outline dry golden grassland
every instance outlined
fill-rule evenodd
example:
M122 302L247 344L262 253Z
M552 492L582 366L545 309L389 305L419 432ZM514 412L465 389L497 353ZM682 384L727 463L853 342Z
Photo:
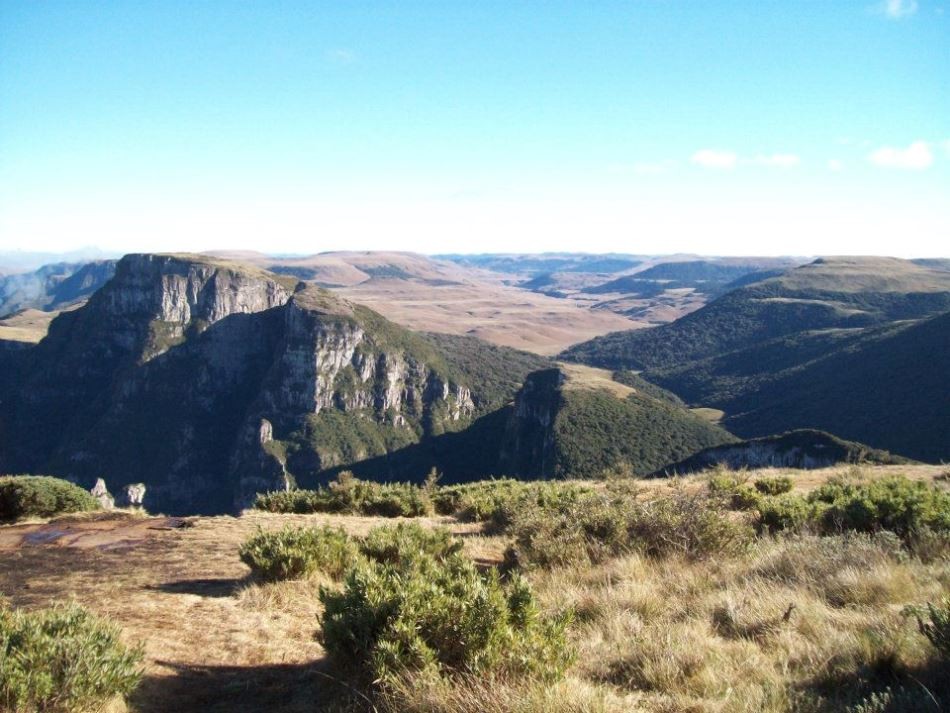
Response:
M466 711L766 711L833 710L816 704L826 692L848 691L871 673L906 683L933 677L933 650L901 610L907 605L936 601L950 593L950 563L945 556L917 557L886 536L819 536L760 537L745 554L696 561L675 557L653 559L634 553L593 565L530 571L528 575L546 611L576 610L570 637L578 655L564 680L552 685L501 680L405 680L394 685L388 697L367 699L327 663L317 638L320 585L333 585L324 577L271 584L253 583L238 556L238 546L258 529L330 523L358 536L393 520L341 515L278 515L247 511L240 517L200 517L187 520L185 528L152 530L138 524L133 536L110 539L99 532L94 546L14 545L13 526L0 527L0 590L16 607L39 608L70 597L122 626L126 640L145 642L146 678L128 706L138 712L371 710ZM435 516L415 519L427 526L445 526L464 539L467 554L486 567L500 562L508 541L481 533L481 526ZM875 478L896 472L948 486L941 467L866 468L856 477ZM698 476L676 486L666 481L642 481L647 496L661 496L671 487L702 488L705 482ZM798 489L811 489L843 469L793 473Z

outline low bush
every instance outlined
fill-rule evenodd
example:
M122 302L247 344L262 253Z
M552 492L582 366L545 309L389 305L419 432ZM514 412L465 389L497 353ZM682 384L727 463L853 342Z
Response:
M755 509L760 503L762 497L759 490L748 484L748 476L742 471L736 472L720 467L712 471L707 480L707 489L711 497L720 498L734 510L748 510Z
M812 502L828 504L822 515L824 527L829 530L852 530L869 532L885 528L904 537L919 529L928 528L938 531L950 531L950 494L923 482L913 481L901 476L883 478L865 483L851 483L843 481L831 481L818 488L808 496Z
M760 494L771 496L776 496L790 492L794 486L794 481L789 476L776 476L772 477L765 477L759 478L754 481L754 487Z
M502 504L522 493L531 484L511 479L499 479L458 485L439 487L434 496L434 502L437 513L445 515L457 515L461 520L474 521L482 521L489 520Z
M340 665L353 666L374 680L383 681L406 671L431 671L440 675L496 672L537 676L546 680L558 679L572 659L565 635L571 616L542 617L529 586L518 577L504 586L495 571L483 574L459 552L460 546L447 540L419 538L417 531L405 528L399 532L377 531L374 540L384 543L384 547L367 547L368 557L347 572L341 589L321 588L320 597L326 609L322 617L322 641L329 655ZM408 549L414 541L419 546L414 552ZM397 543L393 549L386 543Z
M506 555L510 564L548 567L567 564L586 564L633 551L639 551L650 556L682 555L693 560L710 556L731 554L743 549L752 541L753 531L749 525L725 512L718 499L700 495L678 494L641 503L629 494L592 495L577 501L574 505L559 511L537 506L517 513L509 527L515 542Z
M82 488L65 480L47 476L23 476L0 476L0 521L11 521L26 517L50 517L61 514L95 510L99 508L99 504L91 494Z
M414 517L432 515L434 510L429 486L418 486L406 483L379 483L357 479L351 472L343 471L328 487L311 490L296 490L258 494L254 508L277 513L295 513L302 514L322 512L390 517Z
M38 711L49 713L67 713L97 709L117 695L127 695L135 689L142 676L141 664L144 655L141 647L129 647L121 644L118 628L96 617L78 605L72 604L30 613L12 609L0 601L0 710L15 712Z
M915 616L920 633L926 637L936 649L942 658L950 662L950 598L946 598L940 606L929 603L924 607L908 607L906 612Z
M807 499L799 495L786 494L781 496L769 498L763 498L757 506L759 515L759 526L761 530L772 532L787 530L803 531L807 526L814 525L823 509Z
M772 531L808 528L827 534L847 531L870 532L888 530L909 541L926 532L938 537L950 530L950 494L924 482L912 481L902 476L894 476L866 482L853 482L842 480L829 481L804 497L787 493L775 498L765 498L758 506L761 527Z
M430 557L440 561L456 556L462 551L463 542L444 528L426 529L415 523L401 523L393 527L377 527L370 531L366 538L359 542L359 551L366 557L378 563L399 566L407 565L413 557Z
M264 581L274 581L301 578L320 571L332 577L339 577L359 556L358 544L342 530L327 526L320 528L297 528L289 527L275 531L259 531L239 548L241 560L250 567L254 575Z

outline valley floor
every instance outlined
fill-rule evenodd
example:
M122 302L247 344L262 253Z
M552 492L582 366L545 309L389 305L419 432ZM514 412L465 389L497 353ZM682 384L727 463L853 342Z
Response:
M586 568L566 568L531 573L543 606L552 610L573 606L578 614L572 636L579 655L566 680L546 692L508 689L471 693L467 703L419 704L419 710L693 710L698 711L793 710L795 694L858 674L888 653L911 667L924 660L922 639L900 611L904 605L936 600L950 592L950 562L939 558L929 563L892 555L887 545L867 538L762 538L750 553L722 561L651 560L634 554ZM127 514L0 527L0 592L18 607L37 608L72 598L121 626L127 640L145 642L147 668L145 680L129 704L135 712L292 711L335 709L339 701L348 700L348 710L360 709L360 698L327 667L317 634L321 579L265 584L252 583L237 554L240 543L259 529L330 523L358 535L392 519L328 515L282 515L248 512L239 517L147 518ZM416 519L429 526L445 526L464 539L467 553L486 566L500 561L507 541L481 534L481 526L443 517ZM916 479L934 482L946 468L925 466L866 468L868 478L899 472ZM798 489L811 489L844 468L793 473ZM672 487L668 481L642 481L643 489L654 493ZM704 487L701 478L687 480L687 488Z

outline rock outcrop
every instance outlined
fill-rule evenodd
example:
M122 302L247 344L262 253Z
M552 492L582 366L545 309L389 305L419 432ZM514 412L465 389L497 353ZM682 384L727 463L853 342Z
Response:
M223 512L247 504L256 492L288 488L301 476L313 483L327 470L361 459L376 457L466 424L475 411L469 387L460 383L432 344L365 308L344 301L319 288L254 268L197 256L129 255L118 262L115 277L79 309L56 318L46 339L17 361L18 374L0 382L0 470L55 473L89 485L101 474L121 488L129 477L148 485L150 507L167 512Z
M802 429L780 435L746 440L741 442L704 449L686 459L663 468L657 475L673 475L697 472L721 465L733 469L753 469L773 467L779 468L812 469L824 468L841 463L862 463L897 464L911 462L906 459L859 443L843 440L825 432L809 429Z
M108 490L104 479L98 478L93 486L90 490L91 495L98 501L100 507L105 510L112 510L115 506L115 500Z

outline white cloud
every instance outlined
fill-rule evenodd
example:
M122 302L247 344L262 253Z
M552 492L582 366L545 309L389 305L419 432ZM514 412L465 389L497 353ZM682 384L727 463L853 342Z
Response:
M640 175L658 175L668 173L675 168L676 162L669 160L654 162L638 162L633 165L633 173Z
M915 141L905 148L897 148L886 146L878 149L869 154L868 159L872 164L882 167L895 168L911 170L922 170L931 166L934 159L930 145L924 141Z
M354 51L346 48L335 48L326 52L326 58L331 62L338 64L351 64L356 61L357 55Z
M918 8L918 3L914 0L886 0L875 7L876 11L891 19L900 19L915 14Z
M950 159L950 139L940 142L946 156Z
M800 157L794 154L773 154L771 155L759 155L749 160L749 163L756 165L780 168L792 168L800 165L801 161Z
M719 169L731 169L735 167L738 161L738 157L734 152L711 149L703 149L694 153L690 159L692 163L708 168Z
M839 172L844 169L844 165L842 161L837 159L832 159L827 162L827 166L830 171L835 172Z

